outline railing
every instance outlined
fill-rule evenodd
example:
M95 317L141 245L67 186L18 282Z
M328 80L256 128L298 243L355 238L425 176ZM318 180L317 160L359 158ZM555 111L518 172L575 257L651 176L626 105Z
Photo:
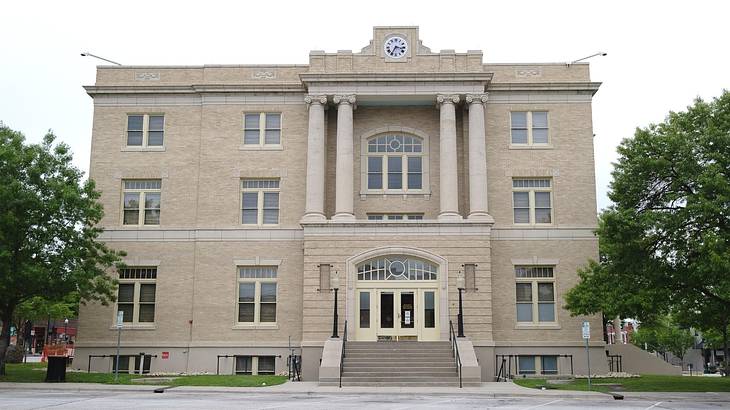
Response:
M292 353L288 356L287 360L288 374L288 379L291 381L301 381L301 355L297 355Z
M519 357L540 357L540 355L528 354L521 355L519 354L499 354L495 356L495 377L497 382L512 380L518 375L538 374L533 371L531 372L520 372L519 367ZM555 357L559 359L561 358L569 360L570 376L574 375L573 355L546 355ZM560 375L566 375L565 372L561 373L560 368L565 369L566 366L559 365L557 371L544 371L539 374L543 376Z
M622 356L620 355L611 355L607 353L607 358L609 369L609 371L614 372L622 372Z
M340 360L339 381L339 386L341 389L342 385L342 377L344 365L344 359L346 355L347 332L347 328L348 328L347 324L347 320L345 320L344 325L341 354Z
M459 352L458 345L456 339L456 334L455 334L452 321L450 319L449 324L450 331L449 335L449 339L451 343L452 351L454 355L455 359L455 363L458 367L459 383L459 387L462 388L463 387L462 380L462 365Z

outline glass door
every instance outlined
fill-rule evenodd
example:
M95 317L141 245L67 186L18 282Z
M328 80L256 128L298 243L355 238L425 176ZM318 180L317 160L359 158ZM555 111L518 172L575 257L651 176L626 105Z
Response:
M406 340L408 339L417 340L417 330L416 326L415 293L414 291L399 291L398 293L399 299L399 327L398 332L399 340Z

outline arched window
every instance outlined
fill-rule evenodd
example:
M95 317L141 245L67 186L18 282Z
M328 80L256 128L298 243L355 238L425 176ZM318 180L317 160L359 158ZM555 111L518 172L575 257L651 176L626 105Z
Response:
M424 142L422 138L410 135L398 133L387 133L370 138L367 142L366 162L367 166L367 191L397 192L420 191L424 190Z
M428 261L418 258L402 255L390 255L388 256L374 258L361 263L357 266L358 274L358 280L437 280L437 273L438 269L436 265Z

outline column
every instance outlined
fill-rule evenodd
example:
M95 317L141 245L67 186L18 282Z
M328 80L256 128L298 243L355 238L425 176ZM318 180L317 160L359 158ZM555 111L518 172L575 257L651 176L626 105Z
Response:
M469 151L469 197L470 211L467 219L482 221L494 221L488 213L487 182L486 148L485 133L485 104L488 98L488 93L482 94L466 94L466 100L469 111L469 120L468 129L469 143L468 147Z
M458 189L457 166L456 127L455 110L455 106L459 101L459 95L438 95L437 100L440 110L440 211L438 219L444 221L457 221L462 219L458 212Z
M318 222L325 221L324 208L325 166L325 138L324 111L326 107L327 99L327 95L306 95L305 102L309 108L307 154L306 197L305 213L301 222Z
M353 168L354 164L353 151L353 112L356 99L355 95L335 95L333 99L338 108L337 127L336 168L336 193L335 214L332 219L338 221L355 221L353 209Z

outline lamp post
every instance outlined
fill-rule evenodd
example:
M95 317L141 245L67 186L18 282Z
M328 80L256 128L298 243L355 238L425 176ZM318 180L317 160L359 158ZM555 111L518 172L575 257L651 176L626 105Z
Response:
M332 338L339 338L338 331L338 299L339 277L337 271L336 271L331 283L334 294L334 304L333 319L333 323Z
M466 290L465 289L465 280L463 272L459 271L457 278L457 286L459 297L459 312L457 316L457 327L458 325L457 333L458 331L457 337L464 337L463 310L462 291Z
M69 321L66 317L64 320L64 342L68 341L67 330L67 328Z
M80 56L85 57L90 57L98 59L121 67L122 64L90 53L87 50L86 52L82 52L81 51Z

